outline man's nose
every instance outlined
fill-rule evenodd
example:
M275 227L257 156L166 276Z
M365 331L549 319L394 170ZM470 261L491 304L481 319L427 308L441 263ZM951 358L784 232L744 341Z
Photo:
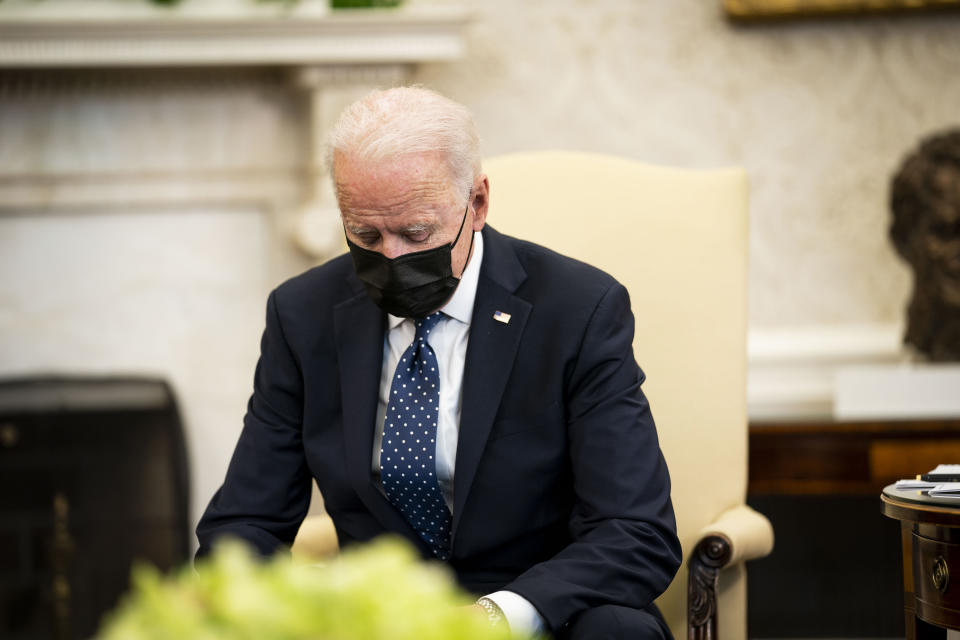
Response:
M407 248L403 238L390 235L382 235L381 251L384 256L390 259L392 259L407 252Z

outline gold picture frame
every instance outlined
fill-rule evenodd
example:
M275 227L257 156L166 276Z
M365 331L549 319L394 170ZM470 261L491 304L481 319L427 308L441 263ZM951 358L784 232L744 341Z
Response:
M729 18L736 20L772 19L811 16L845 15L880 12L893 12L930 9L960 8L960 0L723 0L723 6Z

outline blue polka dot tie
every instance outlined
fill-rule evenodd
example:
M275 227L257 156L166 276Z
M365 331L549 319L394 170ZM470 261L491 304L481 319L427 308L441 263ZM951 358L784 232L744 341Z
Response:
M381 479L386 495L432 550L437 559L449 559L450 547L451 516L437 481L435 453L437 433L440 377L437 358L428 341L430 332L442 318L442 313L438 312L416 321L416 332L413 342L402 355L392 379L389 401L385 417L380 455Z

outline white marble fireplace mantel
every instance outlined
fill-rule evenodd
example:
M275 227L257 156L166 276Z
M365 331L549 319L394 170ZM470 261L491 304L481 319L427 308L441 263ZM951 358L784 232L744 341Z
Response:
M259 3L254 0L187 0L175 8L159 7L146 2L112 0L6 0L0 7L0 68L145 66L410 64L458 59L465 51L462 31L470 16L464 7L448 4L419 4L391 9L329 10L324 0L303 0L292 7L281 3Z

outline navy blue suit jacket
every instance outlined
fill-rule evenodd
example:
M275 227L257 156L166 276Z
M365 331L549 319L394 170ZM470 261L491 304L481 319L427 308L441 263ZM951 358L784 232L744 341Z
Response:
M456 456L451 566L463 586L477 594L506 588L528 598L553 630L561 629L577 612L606 603L644 608L668 586L681 562L667 471L648 404L640 387L645 377L632 356L634 324L626 289L605 273L544 248L500 234L488 226L484 230L484 252L466 356L458 447ZM218 536L232 533L268 554L291 543L308 508L312 478L318 485L342 545L366 541L388 532L404 536L428 558L430 552L370 477L386 315L368 299L347 254L285 282L270 295L259 363L243 429L225 479L197 527L201 556ZM492 319L497 310L512 315L508 324Z

